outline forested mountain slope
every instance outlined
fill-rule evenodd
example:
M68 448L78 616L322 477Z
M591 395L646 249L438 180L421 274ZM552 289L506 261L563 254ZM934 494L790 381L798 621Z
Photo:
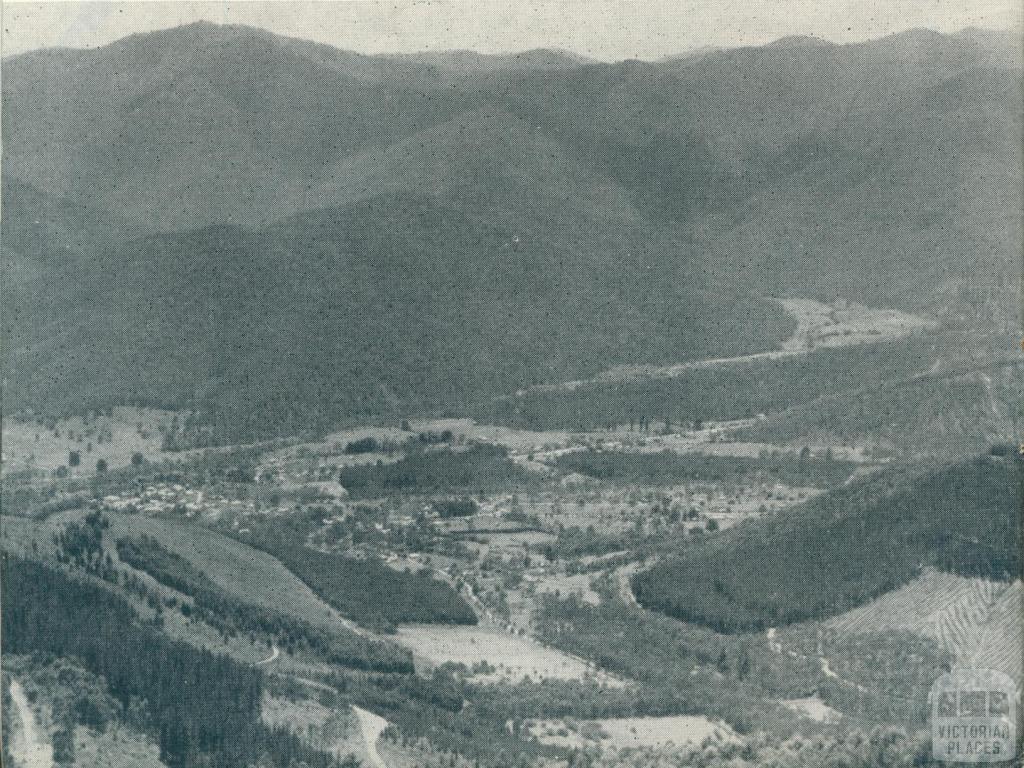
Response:
M63 410L133 401L225 411L238 401L269 416L256 430L281 429L301 410L313 421L418 408L455 409L536 383L578 377L609 365L716 357L771 348L793 327L766 295L845 297L877 306L902 306L989 334L1015 328L1019 260L1020 56L1007 37L912 32L854 46L810 45L798 40L656 62L597 63L543 50L512 58L468 56L364 56L244 27L199 24L128 38L95 50L43 50L5 60L3 89L4 179L4 336L11 406Z
M1019 514L1022 476L1020 459L1014 455L987 456L916 472L905 466L894 466L868 478L812 500L794 509L737 526L634 577L633 588L642 605L727 632L764 628L814 618L832 617L911 581L926 565L961 575L1011 581L1021 576Z

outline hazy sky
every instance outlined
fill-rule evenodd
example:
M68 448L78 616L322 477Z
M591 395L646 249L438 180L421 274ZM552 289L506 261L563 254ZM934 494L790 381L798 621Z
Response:
M464 48L487 52L507 52L539 47L559 47L608 61L632 57L652 59L706 45L727 46L762 44L789 34L814 35L838 42L858 41L921 26L943 31L956 31L970 25L996 29L1019 28L1024 14L1022 0L638 0L454 0L302 2L174 2L139 0L132 2L3 2L3 55L9 55L36 48L53 46L96 47L132 33L171 27L199 20L260 26L277 33L314 40L368 53Z

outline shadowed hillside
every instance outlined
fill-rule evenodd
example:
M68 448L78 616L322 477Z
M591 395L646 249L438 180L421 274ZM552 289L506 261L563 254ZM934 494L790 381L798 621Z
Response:
M1015 328L1019 241L1020 59L1009 38L978 33L947 36L920 30L864 44L839 46L787 39L766 47L713 51L657 62L596 63L545 50L498 58L462 53L409 56L364 56L244 27L200 24L127 38L97 50L43 50L5 60L3 89L5 278L4 331L12 405L63 410L131 401L206 408L231 423L256 411L272 415L236 429L236 436L357 415L458 408L537 383L577 377L623 363L664 363L770 349L792 326L762 295L844 297L877 306L903 306L986 334Z
M22 404L78 409L108 402L195 403L210 412L221 436L241 436L411 408L454 408L475 399L507 393L522 385L592 373L607 364L690 359L721 349L738 352L762 349L788 334L792 324L776 304L701 289L660 253L644 254L651 242L646 232L622 223L608 231L593 212L572 229L521 207L520 230L492 215L488 204L460 197L455 208L420 196L394 194L292 218L257 233L226 226L130 241L88 261L86 270L70 263L53 285L53 317L17 333L9 355ZM29 318L40 309L26 299L14 305Z

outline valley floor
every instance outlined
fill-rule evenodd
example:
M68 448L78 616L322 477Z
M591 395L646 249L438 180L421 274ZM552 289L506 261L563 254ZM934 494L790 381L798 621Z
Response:
M555 384L539 385L517 392L517 396L538 392L572 391L590 384L606 384L646 378L673 378L690 371L728 366L737 366L765 360L777 360L804 355L816 349L833 348L869 343L879 343L897 341L912 334L938 327L934 321L897 310L879 310L847 302L837 302L836 306L805 298L790 298L777 300L795 319L797 326L792 336L781 344L779 349L732 357L712 358L666 366L623 366L605 371L590 379L577 380Z
M0 519L4 551L93 579L127 600L142 622L169 636L259 670L266 682L262 719L341 759L350 754L375 768L413 765L470 767L472 754L498 765L500 752L528 751L538 765L563 766L570 749L603 754L677 754L683 747L727 751L760 731L783 741L798 734L841 736L885 723L898 699L907 730L921 729L921 686L948 660L992 663L1019 677L1020 622L1012 618L1021 587L926 569L916 580L833 617L728 634L652 611L632 580L661 563L711 545L754 520L776 520L843 489L858 487L891 464L872 442L838 441L819 433L784 442L748 438L762 419L738 412L719 420L611 424L602 430L523 429L456 418L409 419L400 425L353 426L323 435L205 451L164 452L155 441L166 415L116 411L97 420L61 423L43 430L31 423L5 424L5 462L17 453L24 513ZM780 303L797 318L797 333L777 351L670 366L622 368L554 387L568 392L588 384L669 379L695 369L719 370L762 360L800 359L816 350L900 342L933 326L922 318L849 304L784 298ZM11 751L20 768L51 768L53 752L16 680L10 690L20 724ZM105 472L82 464L58 477L54 468L78 450L110 461ZM885 655L891 678L872 673L868 658ZM72 547L94 547L83 561ZM86 447L102 433L104 448Z

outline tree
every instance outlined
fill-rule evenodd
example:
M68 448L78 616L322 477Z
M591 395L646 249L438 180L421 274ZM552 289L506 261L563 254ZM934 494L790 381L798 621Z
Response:
M131 462L132 466L136 467L140 467L144 462L144 455L140 452L134 452L131 458Z
M70 724L66 724L55 732L53 738L53 759L58 764L74 764L74 737L73 726Z
M748 649L744 647L740 650L740 655L737 664L737 676L740 681L745 680L749 675L751 671L751 661Z
M81 461L81 457L79 451L73 450L69 452L68 465L70 467L75 467L79 466Z
M96 465L96 469L97 473L105 473L108 468L108 462L104 459L97 459Z
M801 463L805 463L810 457L811 453L809 446L804 445L799 454L799 459Z

